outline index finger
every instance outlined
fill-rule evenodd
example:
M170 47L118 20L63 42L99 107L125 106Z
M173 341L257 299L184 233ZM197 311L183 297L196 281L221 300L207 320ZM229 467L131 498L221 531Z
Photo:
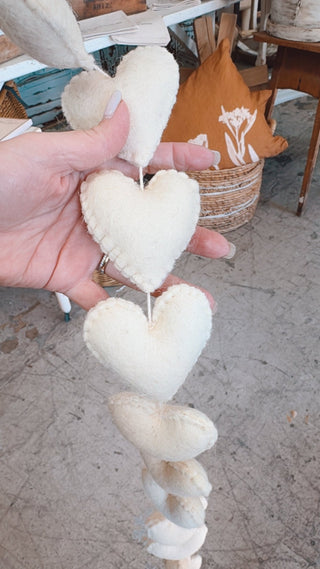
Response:
M182 171L203 170L217 164L220 160L220 153L195 144L187 143L171 142L169 143L161 143L158 147L146 171L151 174L155 173L158 169L174 169Z

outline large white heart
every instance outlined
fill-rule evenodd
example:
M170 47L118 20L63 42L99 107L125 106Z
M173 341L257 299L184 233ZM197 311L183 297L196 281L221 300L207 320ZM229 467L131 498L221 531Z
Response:
M159 401L167 401L176 393L197 360L210 335L211 327L211 310L206 296L199 290L185 284L172 286L157 299L154 306L152 322L149 323L140 306L120 298L112 298L102 301L88 312L84 326L84 339L91 352L105 365L113 368L121 377L126 382L142 393L155 398Z
M119 271L145 292L151 292L161 285L177 259L188 244L195 230L200 210L199 184L184 173L173 170L159 171L151 180L143 192L134 180L117 171L104 170L90 175L81 187L81 202L83 214L89 231L100 246L103 252L107 253Z
M89 128L95 126L101 121L108 101L115 90L120 90L129 110L130 116L130 130L128 138L124 147L119 155L123 158L137 166L145 167L150 161L158 145L176 99L179 83L179 68L173 56L165 48L158 46L137 47L124 56L118 67L116 76L112 78L101 71L84 72L74 77L66 87L61 98L63 111L70 125L75 129Z

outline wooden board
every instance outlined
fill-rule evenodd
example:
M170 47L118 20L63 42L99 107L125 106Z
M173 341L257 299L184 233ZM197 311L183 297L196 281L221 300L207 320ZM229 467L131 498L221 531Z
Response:
M194 26L195 37L198 48L199 60L201 64L214 52L216 48L216 44L213 26L213 20L211 16L204 16L194 20L193 24Z
M236 14L227 13L226 11L221 14L217 43L218 46L222 40L229 37L230 47L231 53L233 48L233 44L236 32L236 21L237 17Z
M258 85L260 89L267 88L268 82L268 68L266 64L265 65L261 65L241 70L240 73L246 84L250 89Z
M84 19L120 10L124 11L127 14L134 14L146 10L146 0L68 0L72 7L78 19Z

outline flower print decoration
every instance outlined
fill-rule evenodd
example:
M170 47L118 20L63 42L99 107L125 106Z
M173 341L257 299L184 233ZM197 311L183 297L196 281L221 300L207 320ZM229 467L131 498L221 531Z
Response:
M242 106L241 108L237 107L232 111L226 111L222 105L221 108L222 113L219 117L219 121L225 124L228 128L232 136L232 139L228 132L225 132L225 139L228 152L230 159L236 166L240 166L246 163L244 159L246 148L245 138L247 133L248 133L254 124L257 116L257 111L256 109L252 115L248 109ZM247 148L252 162L256 162L260 159L251 144L247 144Z

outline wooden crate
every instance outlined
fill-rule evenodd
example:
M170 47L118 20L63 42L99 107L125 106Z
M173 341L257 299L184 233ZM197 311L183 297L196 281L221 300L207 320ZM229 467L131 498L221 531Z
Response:
M74 12L78 19L83 19L92 17L119 10L123 11L128 15L140 12L146 10L146 0L69 0Z

